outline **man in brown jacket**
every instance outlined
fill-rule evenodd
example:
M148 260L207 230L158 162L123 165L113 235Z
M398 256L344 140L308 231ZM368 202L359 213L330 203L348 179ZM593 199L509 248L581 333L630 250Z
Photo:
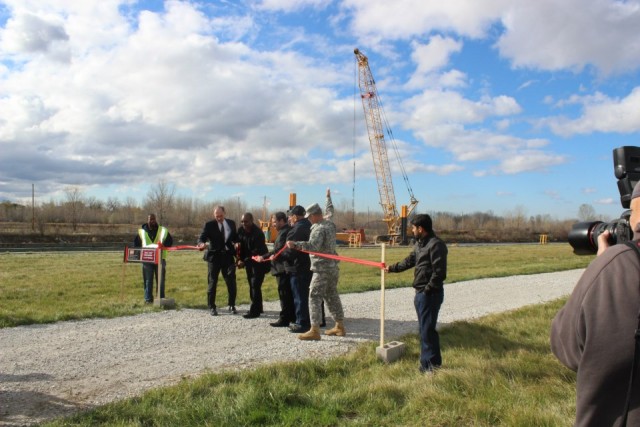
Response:
M640 261L636 252L625 244L618 244L610 247L607 241L610 233L604 232L598 237L598 256L587 268L579 280L566 304L556 315L551 328L551 350L564 365L577 372L576 426L618 426L623 418L635 345L634 339L640 308ZM628 418L627 426L640 426L640 375L636 375ZM630 224L634 232L634 239L640 239L640 182L634 188L630 205L631 211Z

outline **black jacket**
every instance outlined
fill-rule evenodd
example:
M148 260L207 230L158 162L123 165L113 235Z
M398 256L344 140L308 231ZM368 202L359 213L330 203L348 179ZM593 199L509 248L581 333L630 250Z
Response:
M285 249L281 255L284 259L285 265L285 271L290 274L310 272L310 259L308 254L295 250L289 249ZM304 218L295 223L289 232L286 237L286 241L308 241L311 230L311 224L309 220Z
M291 228L287 223L283 228L279 230L273 245L273 250L263 255L265 258L267 257L276 255L285 245L287 240L287 236ZM278 276L282 275L286 273L285 268L285 258L280 254L279 256L271 261L271 274L274 276Z
M228 219L224 219L231 231L226 241L223 234L220 230L218 223L216 220L206 222L200 235L197 243L204 243L209 242L209 247L206 252L205 250L204 259L208 261L220 256L232 256L235 254L234 243L238 241L236 226L235 221Z
M239 254L238 255L240 260L244 262L246 268L251 268L260 270L266 273L270 267L270 263L259 263L253 260L252 257L265 254L268 250L265 240L265 236L262 230L257 225L253 224L250 230L246 231L244 227L240 227L237 232L238 240L240 244Z
M402 261L388 267L390 272L402 272L415 266L413 287L418 291L428 293L433 292L442 291L447 272L447 258L448 250L444 242L436 236L428 236L427 238L419 240L415 245L411 254Z

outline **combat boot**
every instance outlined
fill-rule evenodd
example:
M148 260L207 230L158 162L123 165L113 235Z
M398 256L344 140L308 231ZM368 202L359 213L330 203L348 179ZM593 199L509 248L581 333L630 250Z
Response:
M341 336L341 337L346 335L346 329L345 331L344 325L342 321L337 321L334 327L331 329L325 331L325 335L331 336L335 335L336 336Z
M309 331L298 336L298 339L303 340L320 340L321 338L320 331L320 327L317 325L312 325Z

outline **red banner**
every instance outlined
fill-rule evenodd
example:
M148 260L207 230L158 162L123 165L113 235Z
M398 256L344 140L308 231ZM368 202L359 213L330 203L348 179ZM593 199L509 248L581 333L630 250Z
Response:
M335 260L339 261L343 261L367 266L376 267L381 269L385 269L385 263L366 260L330 254L308 251L297 249L302 252L312 255ZM278 257L286 247L285 245L280 251L273 256L268 258L264 258L263 262L270 261ZM257 261L257 257L252 257L253 261Z

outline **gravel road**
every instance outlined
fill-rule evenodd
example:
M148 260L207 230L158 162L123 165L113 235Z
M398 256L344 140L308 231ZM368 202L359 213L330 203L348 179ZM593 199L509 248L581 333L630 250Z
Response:
M182 378L197 375L203 372L245 368L277 361L287 361L332 356L345 353L364 341L380 341L380 291L341 295L346 314L347 337L323 337L319 342L303 342L283 328L273 328L268 325L278 317L279 305L276 301L265 303L265 315L256 319L247 319L224 312L214 318L205 310L170 310L114 319L98 319L0 329L0 426L22 426L73 413L117 400L137 395L151 388L175 383ZM570 294L583 269L555 273L466 281L446 285L444 302L439 319L442 324L475 318L491 313L511 310L527 305L548 301ZM412 287L385 291L385 342L417 330ZM241 313L247 310L238 306ZM334 323L328 318L329 327Z

